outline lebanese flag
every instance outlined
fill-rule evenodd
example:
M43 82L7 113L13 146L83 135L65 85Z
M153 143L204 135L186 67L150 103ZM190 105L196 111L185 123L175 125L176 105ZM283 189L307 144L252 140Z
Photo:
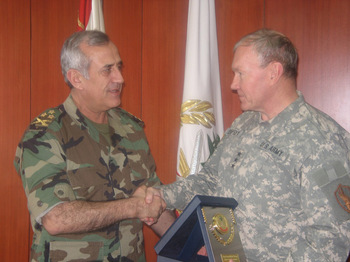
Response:
M104 0L80 0L80 5L78 17L77 27L77 31L90 30L98 30L104 32L105 32L102 2Z

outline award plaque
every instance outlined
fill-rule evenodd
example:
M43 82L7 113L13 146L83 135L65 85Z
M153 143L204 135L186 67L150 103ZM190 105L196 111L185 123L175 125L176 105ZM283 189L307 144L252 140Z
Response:
M155 246L155 250L158 256L157 259L158 262L167 261L184 261L188 262L193 261L228 262L242 262L246 261L243 249L238 232L238 226L234 214L234 210L238 204L236 200L232 198L206 196L196 195L184 210ZM207 256L198 255L198 251L205 245Z

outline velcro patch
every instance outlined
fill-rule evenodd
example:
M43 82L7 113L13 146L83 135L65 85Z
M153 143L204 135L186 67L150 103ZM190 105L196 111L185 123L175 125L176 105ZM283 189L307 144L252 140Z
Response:
M341 222L345 221L350 219L350 177L343 165L343 164L338 161L330 165L317 171L313 174L313 178L326 196L329 201L332 208L334 212L335 217Z

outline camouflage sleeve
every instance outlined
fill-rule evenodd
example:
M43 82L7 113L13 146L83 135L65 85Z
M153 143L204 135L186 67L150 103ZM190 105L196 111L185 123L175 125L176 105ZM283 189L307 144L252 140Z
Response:
M145 133L143 132L145 143L146 141L147 149L146 159L144 162L148 163L147 165L147 169L149 170L148 180L147 178L146 186L149 187L157 186L161 185L161 182L156 172L156 166L155 161L151 152L147 138Z
M28 201L28 208L33 222L41 223L41 217L49 211L53 207L62 202L75 199L74 193L69 183L66 173L66 164L64 151L56 138L49 132L33 130L29 130L25 134L17 148L15 159L15 167L22 180L23 185Z
M155 164L155 162L152 155L151 154L149 150L148 155L149 161L145 161L148 163L152 163L152 165L147 168L150 170L150 173L146 183L146 186L149 187L157 186L161 185L161 182L155 170L156 169Z
M218 175L218 167L220 160L223 148L225 144L226 138L224 137L219 143L216 149L210 158L205 163L203 167L197 175L191 175L186 178L178 177L178 180L174 183L159 187L162 190L164 198L168 208L173 209L175 208L183 210L186 206L192 199L196 195L217 195L218 193L216 189L218 182L217 183Z
M307 243L303 242L298 243L290 253L290 257L294 261L345 261L349 251L350 243L349 239L350 229L350 207L349 203L350 191L350 182L349 169L346 157L340 155L343 150L333 151L329 145L325 145L326 150L322 152L318 152L311 156L303 165L299 174L301 178L301 204L306 216L304 232L305 236L299 239L305 239ZM345 196L340 196L338 192L341 186Z

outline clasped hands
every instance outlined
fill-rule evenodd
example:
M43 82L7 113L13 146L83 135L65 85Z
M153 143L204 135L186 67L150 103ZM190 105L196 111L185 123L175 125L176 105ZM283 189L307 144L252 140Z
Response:
M145 206L144 212L141 214L143 215L138 218L146 224L150 226L157 223L159 217L166 208L166 203L164 202L161 190L151 187L147 187L143 185L136 189L132 197L136 197L140 198ZM204 245L198 252L197 254L203 256L207 256L207 251Z
M136 198L139 200L138 203L136 213L137 211L137 217L146 224L150 226L157 223L159 216L163 213L166 208L166 204L162 197L161 191L158 189L150 187L147 188L145 185L143 185L137 188L131 198Z

